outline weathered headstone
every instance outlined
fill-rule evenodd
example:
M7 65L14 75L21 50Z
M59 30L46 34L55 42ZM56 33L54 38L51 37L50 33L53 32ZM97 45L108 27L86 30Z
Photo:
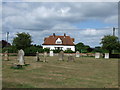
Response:
M54 56L54 55L53 51L50 51L50 56Z
M0 56L3 56L3 53L0 53Z
M62 51L60 51L59 56L59 60L64 60L64 52Z
M4 60L9 60L8 51L5 51L4 56Z
M100 53L95 53L95 58L97 58L95 59L100 58Z
M39 52L36 52L36 60L37 62L40 61L39 54Z
M76 57L80 57L80 54L78 50L76 53Z
M73 56L69 55L71 56L68 56L68 61L75 61Z
M47 52L44 52L44 61L42 62L47 62L47 54L48 56Z
M22 49L18 51L18 57L19 65L25 65L24 55L24 51Z
M109 59L109 53L105 53L105 59Z

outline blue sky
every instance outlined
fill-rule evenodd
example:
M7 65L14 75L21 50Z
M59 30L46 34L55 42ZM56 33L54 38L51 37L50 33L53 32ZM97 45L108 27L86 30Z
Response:
M97 2L76 2L78 3L72 2L61 2L63 3L54 2L48 3L50 2L5 2L7 3L3 3L2 8L2 21L3 25L2 30L3 39L6 39L6 32L10 32L9 37L9 42L12 43L13 38L16 37L16 33L19 32L26 32L30 34L32 36L33 44L38 44L38 45L43 43L44 37L46 37L52 34L52 33L56 33L56 35L63 35L65 32L68 36L69 35L74 38L75 38L75 43L82 42L87 45L92 46L90 47L100 46L100 43L99 45L101 38L105 35L112 34L112 28L118 26L118 6L117 2L101 2L103 3ZM116 36L118 31L116 29Z
M101 21L93 20L90 20L80 23L75 24L75 26L78 26L76 27L84 29L89 28L101 28L111 27L115 26L113 27L118 27L117 24L111 23L105 23Z

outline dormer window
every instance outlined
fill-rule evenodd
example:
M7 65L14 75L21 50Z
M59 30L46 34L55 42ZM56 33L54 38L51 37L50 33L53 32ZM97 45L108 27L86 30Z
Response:
M59 37L56 41L56 44L62 44L62 41Z
M61 41L57 41L57 44L61 44Z

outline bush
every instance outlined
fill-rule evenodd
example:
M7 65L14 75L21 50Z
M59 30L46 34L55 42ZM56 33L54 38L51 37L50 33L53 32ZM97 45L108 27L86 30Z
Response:
M37 50L39 53L43 53L45 51L43 49L38 47L32 46L25 48L24 51L26 55L36 55Z
M53 50L54 53L58 53L62 50Z
M44 47L43 52L45 52L49 53L50 51L50 49L46 48L45 49Z
M5 51L8 51L8 53L17 53L18 51L16 47L14 46L10 46L8 47L4 47L2 50L3 54Z
M65 50L64 53L75 53L71 50Z

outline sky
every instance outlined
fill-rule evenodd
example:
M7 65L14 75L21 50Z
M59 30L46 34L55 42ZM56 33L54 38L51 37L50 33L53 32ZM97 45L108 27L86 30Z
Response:
M3 2L2 5L2 39L6 40L6 32L9 32L9 42L12 43L13 38L17 36L15 35L18 33L24 32L29 33L32 37L33 44L41 45L43 42L45 37L49 37L48 36L53 34L54 33L57 35L62 35L65 33L73 38L75 38L75 44L82 42L86 45L88 45L92 47L99 46L100 46L100 42L104 35L112 35L112 31L113 27L118 27L118 3L116 2ZM118 36L118 29L116 29L116 34L114 35Z

